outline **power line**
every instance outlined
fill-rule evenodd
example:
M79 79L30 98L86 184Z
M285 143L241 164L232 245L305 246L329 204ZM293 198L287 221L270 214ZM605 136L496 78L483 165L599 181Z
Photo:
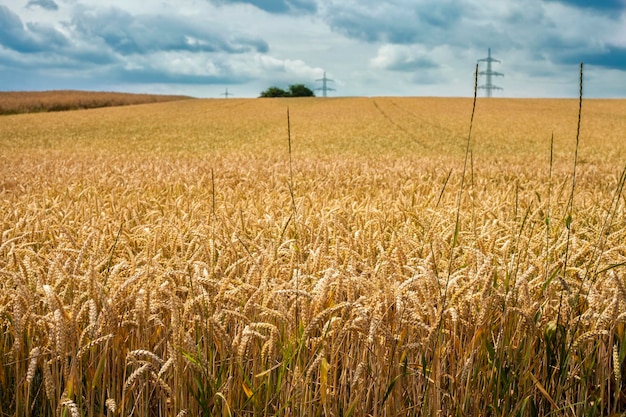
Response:
M486 90L486 97L492 97L492 92L495 90L504 90L500 87L492 84L492 77L499 76L504 77L504 73L497 72L492 70L492 63L501 63L501 61L491 57L491 50L489 47L488 52L488 58L479 59L478 63L482 62L486 62L487 66L485 71L481 71L477 74L486 76L486 83L477 88Z
M316 88L316 91L322 91L322 93L323 97L327 97L327 92L330 91L335 91L335 89L333 88L328 87L327 83L330 82L334 82L334 80L326 78L326 72L324 72L323 78L315 80L317 81L315 82L322 82L322 87L318 88Z

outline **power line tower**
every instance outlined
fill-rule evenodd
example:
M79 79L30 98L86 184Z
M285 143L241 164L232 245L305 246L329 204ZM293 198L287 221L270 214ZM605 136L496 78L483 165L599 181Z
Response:
M504 90L500 87L492 84L492 77L497 76L505 77L503 73L497 72L492 70L492 62L500 63L501 61L491 57L491 50L489 47L488 52L488 58L479 59L478 63L482 62L486 62L487 66L485 71L481 71L477 74L486 76L486 83L477 87L477 88L486 90L486 97L491 98L493 90Z
M228 88L226 88L224 93L219 94L227 99L230 97L231 97L235 94L229 93Z
M323 97L327 97L327 92L330 91L335 91L335 89L333 88L328 87L327 84L329 82L334 82L334 80L326 78L326 72L324 72L323 78L315 80L317 81L315 82L322 82L322 87L318 88L316 88L316 91L322 91Z

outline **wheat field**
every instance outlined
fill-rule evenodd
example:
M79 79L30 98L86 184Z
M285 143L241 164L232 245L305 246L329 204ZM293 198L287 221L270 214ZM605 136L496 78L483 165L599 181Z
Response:
M626 100L584 100L577 147L578 100L538 100L478 99L470 137L471 98L378 98L196 100L78 111L0 117L0 416L550 416L611 415L626 412L626 247L624 177L626 162Z
M75 110L127 105L184 100L190 99L190 97L165 95L121 93L113 92L98 92L67 90L53 90L49 91L0 91L0 115L43 112Z

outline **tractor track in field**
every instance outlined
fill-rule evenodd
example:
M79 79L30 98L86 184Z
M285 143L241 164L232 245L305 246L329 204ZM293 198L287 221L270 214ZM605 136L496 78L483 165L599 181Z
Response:
M431 121L428 121L418 117L415 113L401 106L393 100L388 101L400 111L409 116L413 119L420 124L427 125L441 131L443 131L452 136L456 134L455 132L443 125L439 123L435 123Z
M382 116L395 128L400 131L408 135L417 143L423 147L427 149L429 148L423 141L419 140L413 132L401 124L395 121L388 113L384 111L378 103L376 99L373 99L373 104ZM392 104L396 104L392 102Z
M420 117L410 110L398 104L395 100L391 99L387 100L389 107L393 107L393 111L385 110L376 99L373 99L373 103L376 108L387 121L398 130L408 135L417 143L426 149L431 149L426 139L419 137L417 133L422 128L427 126L436 131L443 132L447 137L452 138L459 137L459 133L437 122L430 121ZM414 122L410 125L417 127L414 129L407 127L407 123L401 124L392 115L395 113L401 113L409 117Z

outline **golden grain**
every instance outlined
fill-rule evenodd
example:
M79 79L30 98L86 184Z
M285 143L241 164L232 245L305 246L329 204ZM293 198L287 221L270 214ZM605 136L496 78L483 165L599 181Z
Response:
M65 399L60 403L60 407L65 407L69 410L72 417L80 417L81 413L78 407L75 402L70 399Z
M293 135L292 176L286 146L284 100L205 100L50 114L4 115L0 135L0 335L0 405L5 413L22 417L15 404L88 416L134 412L149 415L354 415L560 415L547 398L555 398L573 415L611 415L623 412L619 401L609 401L607 381L621 382L620 361L626 320L624 200L614 197L625 160L626 102L593 100L586 103L572 219L567 220L575 128L575 103L567 100L479 100L471 150L472 165L463 182L468 99L352 98L289 101ZM550 163L550 133L554 131L554 156Z
M125 391L133 386L136 380L138 379L144 374L150 371L153 367L154 366L150 363L145 363L142 365L130 374L126 381L124 385L124 391Z
M135 360L144 357L144 358L148 358L155 362L158 366L159 367L163 364L163 360L158 356L152 352L147 350L137 349L139 350L135 350L128 353L128 357L129 357Z
M29 386L32 383L39 360L39 356L41 351L40 347L37 346L30 351L29 356L30 358L28 368L26 375L26 381Z
M117 403L114 399L110 398L108 398L105 402L105 404L107 408L111 413L115 414L117 410Z

